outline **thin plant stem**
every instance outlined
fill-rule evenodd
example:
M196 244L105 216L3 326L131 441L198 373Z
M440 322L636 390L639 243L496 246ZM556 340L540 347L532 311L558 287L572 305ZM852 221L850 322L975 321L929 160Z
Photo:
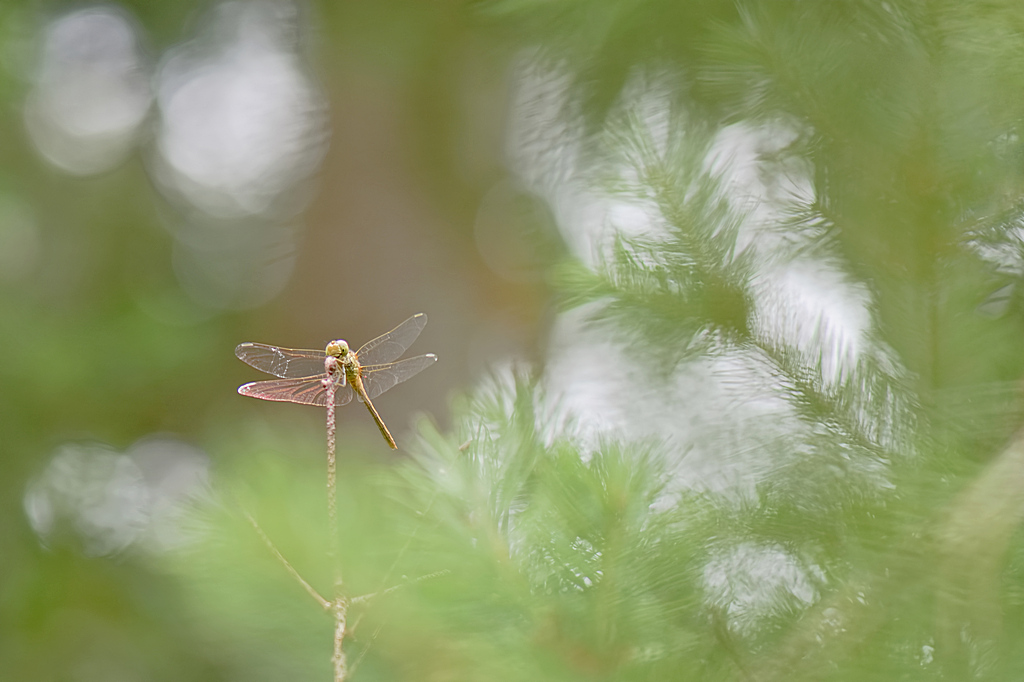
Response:
M369 642L359 653L356 657L351 668L353 674L360 665L372 646L383 627L383 625L378 625L373 632ZM353 627L353 632L359 623L359 619L357 619L356 623Z
M257 534L271 552L281 563L285 568L317 603L326 611L330 611L333 607L333 603L322 596L305 580L276 547L259 525L255 519L248 511L243 508L242 511L254 529Z
M441 576L451 574L451 569L443 569L429 574L423 575L400 584L394 585L378 592L370 593L358 596L351 600L351 604L360 604L365 603L377 597L389 594L410 585Z
M327 482L329 537L328 550L333 568L333 599L331 603L331 610L335 620L334 645L332 660L335 682L344 682L347 676L347 664L343 646L349 601L344 594L340 557L336 499L337 495L336 476L336 433L335 406L337 382L340 371L337 358L329 355L325 360L325 368L327 375L323 381L326 394L327 466Z
M329 527L328 549L333 570L334 594L337 595L341 590L343 582L340 567L340 554L338 544L338 538L336 472L336 407L335 403L336 395L336 380L338 376L338 364L336 359L329 355L325 363L328 376L323 381L326 393L327 468L327 504Z
M384 588L394 570L417 535L421 526L417 525L406 539L406 541L385 573L381 581L381 587L378 592L360 596L353 599L353 603L367 600L379 593L385 594L400 586L396 586L389 588ZM420 514L424 519L430 511L437 497L436 489L425 509ZM450 571L446 570L437 572L415 579L414 582L444 574ZM470 438L457 449L462 453L470 446L474 439Z
M353 598L350 604L363 604L380 595L386 595L406 585L450 573L448 569L428 574L404 583L384 588L402 557L409 547L418 533L421 526L417 524L381 580L381 588L377 592L361 595ZM374 631L368 643L359 654L352 666L352 672L356 669L371 648L383 626L379 625ZM436 490L421 515L425 518L432 507L437 496ZM463 452L472 441L471 439L458 448ZM361 618L361 614L351 629L353 633L358 626Z
M422 524L417 524L407 538L404 544L385 573L380 582L380 587L378 592L386 591L385 586L386 585L399 562L414 540ZM422 514L423 519L428 514L437 496L436 490Z

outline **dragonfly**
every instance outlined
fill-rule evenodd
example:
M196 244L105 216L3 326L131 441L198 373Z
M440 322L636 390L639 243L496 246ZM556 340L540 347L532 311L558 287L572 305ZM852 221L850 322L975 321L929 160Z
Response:
M427 354L401 360L397 360L417 338L427 323L427 315L420 313L409 318L390 331L366 343L356 351L352 351L344 339L333 340L322 350L291 349L250 342L239 344L234 351L239 359L255 368L280 378L273 380L251 382L238 387L238 393L259 399L322 406L327 406L327 384L334 383L335 405L346 405L356 396L365 404L384 438L393 450L398 446L371 401L396 385L409 379L436 362L436 354ZM332 373L327 370L333 365L339 369ZM328 361L333 357L336 363Z

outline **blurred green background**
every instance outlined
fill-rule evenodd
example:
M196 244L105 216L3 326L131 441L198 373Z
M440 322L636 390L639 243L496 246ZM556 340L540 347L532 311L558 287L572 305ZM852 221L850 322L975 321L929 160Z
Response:
M535 276L510 280L489 269L474 246L474 223L480 198L507 177L501 159L509 50L471 26L470 13L458 3L145 2L104 4L13 2L0 7L2 134L0 173L0 462L0 680L233 679L237 676L191 627L178 589L163 576L151 526L162 506L198 491L232 456L250 457L237 443L260 444L251 434L273 422L301 440L279 455L322 477L322 411L246 400L234 392L239 383L264 378L233 357L234 345L247 340L314 349L339 335L361 344L418 311L432 319L416 348L443 357L428 379L389 396L379 406L400 443L408 442L413 411L448 424L450 395L491 359L510 352L531 354L544 313ZM339 412L340 430L348 448L391 462L362 407ZM309 523L324 515L321 503Z
M431 320L410 354L437 353L438 364L375 402L401 447L392 454L361 406L339 410L339 507L343 576L352 607L346 645L352 679L479 680L918 680L1018 679L1024 670L1024 442L1020 438L1024 266L1024 10L1015 2L629 0L345 3L238 0L232 2L4 3L0 16L0 681L330 679L331 622L267 548L249 517L321 595L328 588L322 411L238 397L237 385L264 377L232 356L241 341L316 348L341 335L357 346L420 311Z

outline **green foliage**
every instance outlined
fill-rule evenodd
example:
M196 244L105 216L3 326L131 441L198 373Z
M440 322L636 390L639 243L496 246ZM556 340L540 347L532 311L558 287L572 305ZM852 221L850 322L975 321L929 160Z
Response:
M1024 442L1021 437L1024 313L1024 140L1023 10L1019 2L578 1L492 0L471 6L566 84L558 125L573 153L570 184L643 217L585 251L570 237L532 228L547 221L528 188L505 203L523 214L499 225L529 226L530 235L492 241L495 252L537 244L508 255L513 274L531 282L539 269L559 313L581 316L608 350L597 370L626 421L657 404L645 428L622 428L585 400L568 409L546 391L548 372L497 372L454 403L453 427L424 423L397 460L378 461L353 437L338 452L341 570L351 606L346 646L355 680L1011 680L1024 674ZM22 676L75 608L112 652L142 640L158 659L195 648L197 662L161 665L169 678L328 679L332 619L289 572L286 563L323 596L331 589L320 438L316 431L220 424L213 489L195 502L184 546L164 556L127 558L125 566L24 549L0 576L4 622L17 632L0 651L28 650L13 664ZM193 425L218 393L233 383L212 364L236 342L228 316L186 316L169 265L151 269L115 252L159 251L167 240L154 231L128 241L111 227L157 220L129 201L111 216L84 200L49 207L52 223L90 226L104 238L88 241L67 228L45 244L52 266L27 275L32 298L3 296L0 411L10 452L38 450L49 433L88 429L129 443L137 432ZM357 10L379 18L355 43L372 52L403 44L389 69L417 74L427 28L424 6L406 10L391 29L388 6ZM842 289L857 323L844 331L828 309L815 318L789 299L778 281L798 270L822 288ZM749 142L748 184L738 182L726 152L738 136ZM133 185L113 178L88 190L103 198ZM164 629L184 634L162 650L154 643ZM64 274L69 252L84 252L74 277ZM12 100L18 87L4 74L0 97ZM57 191L46 177L34 183L43 198ZM706 471L738 471L723 484Z
M350 646L359 677L397 679L591 679L656 679L706 669L717 645L708 610L701 606L701 586L711 522L704 499L667 493L665 472L655 447L604 442L588 452L541 426L547 406L524 379L483 390L460 417L474 438L464 447L425 424L416 459L391 470L371 471L351 463L344 465L341 488L343 561L348 590L377 594L354 604L356 626ZM290 489L278 485L241 495L219 495L227 502L205 504L186 560L177 568L193 583L200 614L251 668L255 678L274 679L262 661L285 653L310 652L294 638L324 645L324 634L287 599L316 611L247 525L239 509L254 507L270 538L281 538L281 552L317 586L329 584L315 557L324 532L312 508L322 504L314 474L264 456L244 467L248 481L296 481ZM246 616L255 609L274 609L274 620ZM251 650L253 641L276 642ZM277 641L288 632L290 645Z
M643 237L616 235L593 264L575 256L555 268L549 279L565 307L578 307L652 373L671 377L687 364L717 357L756 357L797 419L787 437L766 437L760 448L775 465L752 497L674 499L676 511L692 505L716 519L715 529L697 523L681 545L703 568L692 605L710 632L725 632L702 657L726 657L730 664L697 670L677 663L673 675L756 679L1010 679L1019 668L1015 564L1021 523L1019 401L1021 317L1016 298L1020 283L1020 109L1002 96L1019 88L1019 46L1013 37L1024 16L1007 3L768 3L720 4L499 2L485 5L497 16L522 23L570 78L570 90L583 105L594 167L580 173L595 187L644 209L652 227ZM839 341L824 322L801 343L766 319L764 278L771 270L799 264L813 259L864 292L869 324L856 364L837 371L828 351ZM754 240L739 237L751 220L707 161L715 137L735 123L787 141L756 159L768 185L795 167L808 175L812 192L768 200L773 212ZM789 565L797 578L776 593L766 585L748 602L741 585L770 570ZM637 82L662 95L663 128L637 112ZM712 567L724 571L731 589L716 593ZM700 572L680 556L680 583ZM757 243L773 234L783 243L767 249ZM683 30L680 18L690 11L697 18ZM553 531L563 549L573 541Z

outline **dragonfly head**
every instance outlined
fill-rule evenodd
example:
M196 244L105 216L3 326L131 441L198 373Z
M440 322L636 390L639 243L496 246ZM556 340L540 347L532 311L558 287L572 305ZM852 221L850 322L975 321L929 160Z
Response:
M333 341L328 344L325 350L326 354L339 358L344 358L350 351L347 341L339 339Z

